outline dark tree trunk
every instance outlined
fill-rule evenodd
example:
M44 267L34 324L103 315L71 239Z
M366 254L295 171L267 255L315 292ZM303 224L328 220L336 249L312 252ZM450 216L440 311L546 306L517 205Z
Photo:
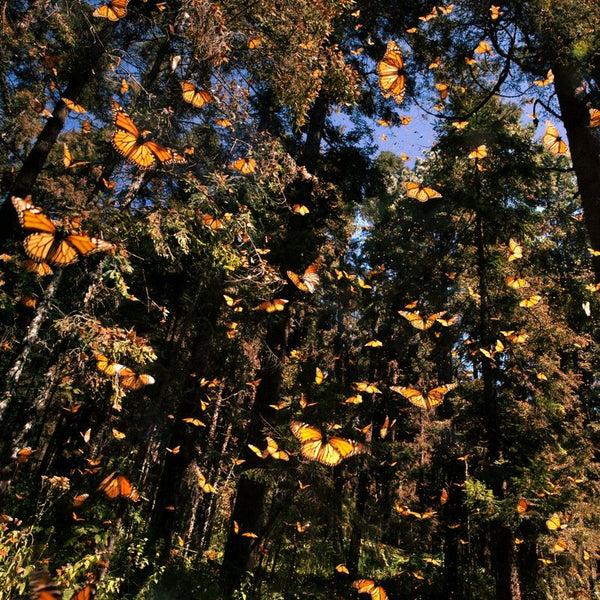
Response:
M587 100L587 89L578 70L572 64L555 64L551 67L554 74L554 83L569 144L572 162L576 176L582 204L585 222L591 245L595 249L600 249L600 139L589 125L590 118ZM596 281L600 283L600 257L593 257L593 263Z

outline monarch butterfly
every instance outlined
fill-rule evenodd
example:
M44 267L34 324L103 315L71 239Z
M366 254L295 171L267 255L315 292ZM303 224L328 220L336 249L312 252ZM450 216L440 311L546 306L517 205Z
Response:
M106 5L100 6L91 14L95 17L105 18L114 22L126 16L127 12L127 6L130 0L112 0Z
M589 126L592 128L598 127L600 124L600 110L594 108L590 108L589 110L590 120Z
M441 198L443 196L437 191L432 188L424 186L422 184L415 182L410 182L402 182L402 184L406 190L407 195L409 198L413 198L421 202L425 202L431 199L437 198Z
M541 296L537 295L533 295L529 297L522 300L519 304L520 307L524 307L527 308L532 307L539 303L540 299L541 301Z
M214 486L211 484L207 482L206 478L203 473L198 473L198 484L200 488L205 493L213 493L214 491Z
M553 154L566 154L568 151L568 146L563 140L555 126L550 121L546 121L546 129L542 139L542 144Z
M403 101L405 90L405 84L404 63L399 49L397 45L394 41L388 41L386 51L382 59L377 65L377 72L379 76L379 85L385 99L391 97L399 104Z
M196 88L192 83L183 81L181 84L183 95L183 99L197 108L200 108L212 100L212 96L207 91Z
M249 175L255 173L257 165L256 161L251 157L249 158L240 158L233 162L230 167L238 171L244 175Z
M426 330L430 328L437 320L445 314L445 311L440 312L431 314L429 317L425 318L420 315L418 311L413 312L402 310L397 312L409 321L411 325L417 329L422 330Z
M390 386L390 389L400 394L408 400L414 405L423 408L431 408L439 404L443 401L445 395L452 390L457 387L457 383L453 383L435 387L424 396L420 391L415 389L401 386Z
M94 583L89 583L83 588L74 594L71 598L71 600L91 600L95 597L96 587Z
M12 203L17 213L21 226L25 229L30 229L36 231L26 237L23 243L26 253L33 261L47 265L36 270L39 274L47 274L48 267L47 263L63 266L76 262L80 255L84 256L95 251L107 251L114 248L113 244L85 235L74 235L72 224L65 218L62 223L52 220L45 216L40 208L30 204L31 196L24 198L12 197Z
M296 421L290 422L290 428L293 434L301 443L301 452L304 457L310 460L315 461L327 466L336 466L343 460L352 456L366 452L365 449L361 443L338 437L331 437L328 441L324 441L322 432L311 425Z
M556 553L561 553L567 550L568 549L568 545L567 541L562 538L558 538L554 545L553 550Z
M29 259L24 262L24 266L27 271L37 274L39 276L44 276L49 275L53 273L53 271L47 263L43 262L37 262Z
M288 270L286 273L289 278L296 287L302 291L313 293L316 288L320 283L320 279L317 273L319 263L318 261L308 266L301 277L292 271Z
M505 281L507 286L514 289L518 289L526 287L529 287L530 284L524 279L519 277L507 277Z
M115 499L119 497L128 497L132 496L133 488L131 484L127 478L112 471L99 485L98 490L104 492L109 499Z
M147 131L140 132L132 120L116 101L112 101L113 123L118 129L112 136L112 142L114 149L127 159L142 168L148 168L153 166L156 160L163 164L180 163L185 162L185 158L179 155L173 150L160 145L152 141L142 141Z
M264 310L269 313L279 311L283 311L286 305L290 300L284 299L275 298L275 299L268 301L263 302L257 306L254 310Z
M360 381L355 383L354 381L353 386L357 391L372 394L380 394L381 392L376 385L365 381Z
M546 522L546 526L548 530L552 531L561 530L567 528L569 522L562 523L558 514L554 513Z
M121 365L117 365L118 369L116 371L119 377L119 382L122 388L130 390L137 390L147 385L155 384L155 381L153 377L147 374L136 374L131 368Z
M114 362L112 362L105 356L99 353L95 353L94 356L97 362L96 365L97 370L109 377L111 377L118 373L124 366Z
M485 40L481 40L476 48L475 47L474 53L483 54L488 54L491 56L493 55L492 52L490 44L486 41Z
M483 145L480 145L468 154L468 158L478 160L486 157L488 153L487 152L487 147L485 144L481 144Z
M522 253L522 248L518 242L513 239L509 239L509 255L508 260L513 261L522 258L523 254Z
M387 600L387 595L383 587L379 586L372 580L364 579L353 581L352 585L358 592L360 594L369 594L372 600Z
M322 384L324 380L328 377L328 372L322 370L318 367L316 367L315 374L315 384L320 385Z
M528 502L525 498L521 497L518 501L516 509L518 514L530 514L534 512L532 504Z
M33 575L31 581L31 600L58 600L62 599L62 595L48 572L44 570L38 570ZM92 600L95 595L96 587L93 582L87 585L72 596L70 600Z
M38 570L33 575L30 583L31 593L31 600L60 600L62 596L56 585L54 583L49 573L44 570Z
M277 443L272 438L268 437L266 439L268 445L264 452L265 454L270 456L274 459L279 460L289 461L289 454L283 450L280 450Z

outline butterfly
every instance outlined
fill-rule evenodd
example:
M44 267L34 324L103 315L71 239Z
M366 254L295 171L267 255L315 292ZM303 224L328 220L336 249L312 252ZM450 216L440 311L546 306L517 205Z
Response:
M546 526L548 530L553 531L560 530L564 529L568 527L568 522L570 521L570 517L565 523L562 523L558 514L554 513L550 518L551 519L546 520Z
M391 97L399 104L403 101L405 90L405 85L404 62L397 44L393 41L388 41L386 51L382 59L377 65L377 72L379 76L379 85L385 99Z
M85 113L86 109L82 106L78 104L67 98L61 98L61 99L69 109L79 114Z
M522 248L518 242L513 239L509 239L509 255L508 260L513 261L522 258L523 254L522 253Z
M229 167L238 171L244 175L249 175L255 173L257 164L254 158L250 157L251 158L240 158L233 162Z
M99 485L98 490L104 492L109 499L115 499L119 497L130 497L133 493L133 487L127 478L112 471Z
M486 157L488 153L487 152L487 147L485 144L481 144L483 145L480 145L468 154L468 158L478 160Z
M268 301L263 302L253 309L256 310L263 310L269 313L280 311L284 311L285 306L290 300L284 299L275 298L275 299Z
M171 149L152 141L143 141L144 136L150 132L146 131L140 132L132 120L117 102L112 101L113 123L118 129L112 136L112 144L116 151L143 169L152 167L157 160L163 164L179 163L186 162L184 158Z
M319 263L318 261L308 266L301 277L292 271L289 270L286 272L288 277L296 287L302 291L313 293L316 288L320 283L320 279L317 273Z
M600 110L594 108L590 108L589 110L590 120L589 127L594 128L599 126L600 124Z
M431 199L443 197L438 191L432 188L424 186L421 183L405 181L407 182L402 182L402 184L406 190L407 195L409 198L413 198L421 202L426 202Z
M355 383L354 381L353 386L357 391L372 394L380 394L381 392L376 385L365 381L360 381Z
M315 461L327 466L336 466L344 459L366 452L365 448L361 443L338 437L330 437L328 441L324 441L323 435L320 430L308 424L297 421L290 422L290 428L293 434L301 443L301 452L303 456L309 460Z
M114 22L126 16L127 12L127 6L130 0L112 0L106 5L100 6L91 14L95 17L105 18Z
M443 401L445 395L458 386L457 382L436 387L429 391L425 396L418 390L401 386L390 386L391 390L399 393L414 405L423 408L431 408L439 404Z
M554 545L553 550L556 553L561 553L567 550L568 549L568 545L567 541L562 538L558 538Z
M53 581L49 573L44 570L37 570L33 575L30 583L31 593L31 600L60 600L62 595Z
M151 375L145 374L136 374L131 368L120 365L121 368L117 370L120 386L125 389L132 390L137 390L147 385L155 384L155 380Z
M198 483L201 490L205 493L213 493L214 491L214 486L211 484L207 482L206 478L202 473L198 473Z
M372 580L365 579L361 579L353 582L352 587L356 589L359 594L369 594L372 600L387 600L388 597L383 587L379 586Z
M305 205L301 204L294 204L292 208L292 211L296 214L303 216L309 213L311 211Z
M529 287L530 284L524 279L519 277L507 277L505 281L507 286L514 289L520 289L525 287Z
M539 303L540 299L541 301L541 296L537 295L533 295L529 297L522 300L519 304L520 307L525 307L527 308L532 307Z
M532 504L528 502L525 498L521 497L518 501L516 509L518 514L530 514L534 512Z
M488 54L492 56L491 46L490 45L487 41L483 40L482 41L481 40L476 48L475 47L474 53L481 54Z
M320 385L322 384L324 380L328 377L328 372L322 370L318 367L316 367L315 372L315 384Z
M183 95L183 99L197 108L200 108L212 100L212 96L206 90L198 89L191 83L183 81L181 84Z
M545 133L542 137L542 144L553 154L566 154L568 151L568 147L559 134L555 126L549 121L547 121Z
M417 312L413 312L401 310L397 312L409 321L411 325L417 329L422 330L426 330L430 328L437 320L445 314L445 311L436 313L434 313L428 317L426 319Z
M62 223L49 219L39 207L35 207L30 202L32 197L28 196L24 199L12 196L12 203L17 213L21 226L25 229L30 229L36 231L26 237L23 243L27 255L34 261L38 263L48 263L61 266L65 266L77 261L79 257L98 251L108 251L114 248L113 244L95 238L73 233L74 228L70 222L65 218Z
M490 9L489 9L491 13L491 19L494 20L498 19L501 13L500 8L499 6L491 5Z

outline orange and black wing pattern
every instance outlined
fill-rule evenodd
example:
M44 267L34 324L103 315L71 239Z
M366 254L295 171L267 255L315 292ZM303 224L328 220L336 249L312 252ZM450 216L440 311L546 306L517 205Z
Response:
M92 14L93 17L105 18L111 21L115 22L126 16L127 12L127 6L130 0L111 0L108 4L98 7Z
M13 196L12 203L17 213L21 226L26 229L35 231L26 237L23 243L26 253L32 261L46 266L35 271L39 274L48 274L49 265L65 266L73 263L80 257L96 251L109 251L115 247L111 244L99 239L75 233L73 228L69 223L68 219L64 219L62 223L48 218L39 207L33 206L30 201L30 197L23 199Z
M320 279L318 273L319 262L316 262L308 266L301 277L294 272L289 270L287 272L287 276L298 289L305 292L313 293L320 282Z
M192 83L183 81L181 83L183 100L191 104L196 108L200 108L212 100L212 97L210 93L204 90L196 88Z
M315 461L327 466L335 466L341 463L343 459L366 452L365 448L361 443L338 437L332 437L326 442L320 430L315 427L298 421L294 421L290 424L290 428L293 434L301 443L301 452L303 456L309 460Z
M117 128L112 137L113 148L128 160L143 169L153 167L157 161L162 164L181 163L186 162L184 158L173 150L152 141L143 141L145 132L140 132L134 122L118 103L112 101L113 123Z
M103 492L109 499L116 499L120 497L130 497L133 492L133 487L127 478L114 472L106 477L99 485L98 490Z
M31 600L61 600L62 595L58 588L53 581L47 570L38 570L33 575L30 584L30 596Z
M377 72L379 76L379 86L385 99L391 97L399 104L403 101L405 90L405 84L406 84L403 59L397 44L393 41L389 41L387 45L386 51L382 59L377 65Z

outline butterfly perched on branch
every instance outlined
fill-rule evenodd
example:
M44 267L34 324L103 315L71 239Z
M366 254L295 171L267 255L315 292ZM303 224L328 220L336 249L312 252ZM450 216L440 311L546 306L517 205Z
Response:
M151 132L147 131L140 132L132 120L116 101L112 101L113 123L118 129L112 136L112 144L116 151L123 155L126 159L144 169L154 166L156 161L162 164L185 163L185 159L174 150L163 146L153 141L144 141L144 137Z
M293 434L301 443L301 452L304 457L310 460L315 461L327 466L335 466L345 459L366 452L365 447L361 443L343 438L337 437L331 437L327 440L325 440L321 431L315 427L308 424L297 421L290 422L290 428Z
M110 251L114 249L114 245L106 241L78 233L76 222L64 217L62 221L57 221L49 218L43 213L42 209L31 204L31 196L24 198L12 197L12 203L17 213L21 226L25 229L35 231L26 237L23 243L26 253L32 261L42 264L64 266L74 263L79 257L98 251ZM40 269L33 269L41 275Z

